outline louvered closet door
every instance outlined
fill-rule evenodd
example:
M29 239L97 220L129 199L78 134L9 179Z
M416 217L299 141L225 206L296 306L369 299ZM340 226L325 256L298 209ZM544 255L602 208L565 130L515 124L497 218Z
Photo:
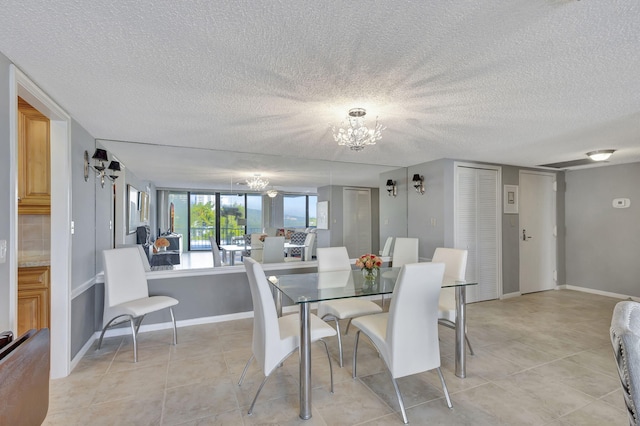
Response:
M494 299L498 298L499 280L499 256L500 252L498 223L500 207L498 195L499 191L499 170L456 166L456 190L455 233L455 248L468 249L468 259L466 273L467 280L477 281L479 285L467 287L467 301L471 302Z

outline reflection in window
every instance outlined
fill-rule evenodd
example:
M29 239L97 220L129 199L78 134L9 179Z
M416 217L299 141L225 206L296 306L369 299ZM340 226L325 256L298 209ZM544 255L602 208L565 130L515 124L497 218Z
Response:
M216 233L216 200L215 193L208 194L204 193L195 194L191 192L190 197L190 215L189 246L190 250L197 250L210 249L211 245L209 239L211 236L215 237Z

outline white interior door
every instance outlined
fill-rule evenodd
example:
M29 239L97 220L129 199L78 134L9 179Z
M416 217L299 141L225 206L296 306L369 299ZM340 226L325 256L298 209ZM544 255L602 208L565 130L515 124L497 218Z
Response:
M344 188L343 193L343 242L351 259L367 253L371 253L372 236L371 235L371 194L369 189L355 188Z
M520 241L519 245L520 263L519 273L520 281L520 290L521 294L553 289L557 286L555 280L556 260L556 238L555 234L556 218L556 194L553 188L555 179L553 174L520 171L519 203L520 223Z
M454 242L455 248L468 250L468 256L466 272L466 279L470 281L477 281L479 285L467 287L467 302L473 302L498 298L501 281L500 265L501 253L499 219L500 215L499 190L499 177L500 169L492 167L470 167L457 165L455 172L455 207Z

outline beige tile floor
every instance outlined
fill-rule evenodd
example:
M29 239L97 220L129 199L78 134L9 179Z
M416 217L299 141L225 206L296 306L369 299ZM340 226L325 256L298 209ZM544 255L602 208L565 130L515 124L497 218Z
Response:
M170 330L140 334L139 363L133 364L130 337L110 338L99 352L90 350L68 378L51 381L50 404L46 425L249 425L257 424L354 425L379 425L402 424L393 388L381 360L369 344L361 345L358 362L358 379L351 379L353 332L345 338L345 366L341 370L334 362L335 394L329 394L328 364L321 345L313 345L313 418L307 421L298 418L298 379L297 356L293 356L268 380L251 417L246 412L262 377L254 362L242 387L237 386L238 378L250 354L252 319L179 328L179 346L172 347ZM459 379L453 373L453 330L441 327L440 335L443 372L452 397L453 410L446 407L437 373L427 372L399 380L411 425L624 425L628 424L608 334L611 314L617 299L561 289L513 298L472 304L468 308L468 333L477 354L468 357L467 378ZM332 338L329 344L335 360L338 345Z

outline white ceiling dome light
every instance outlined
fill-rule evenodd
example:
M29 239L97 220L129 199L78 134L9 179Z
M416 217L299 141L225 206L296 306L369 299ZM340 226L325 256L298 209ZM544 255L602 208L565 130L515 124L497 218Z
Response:
M594 161L604 161L610 158L611 156L615 151L614 149L603 149L605 150L601 150L591 151L585 154Z

